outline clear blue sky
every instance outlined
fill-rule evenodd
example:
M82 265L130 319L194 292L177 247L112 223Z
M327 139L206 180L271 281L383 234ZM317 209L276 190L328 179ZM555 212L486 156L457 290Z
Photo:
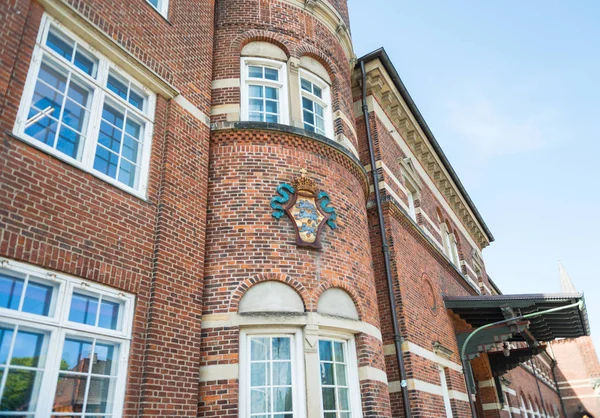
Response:
M596 347L600 351L600 171L600 32L600 2L539 0L517 1L349 0L351 24L355 51L358 56L384 46L405 84L496 239L483 253L488 272L504 293L551 293L559 291L557 259L561 259L579 291L584 291Z

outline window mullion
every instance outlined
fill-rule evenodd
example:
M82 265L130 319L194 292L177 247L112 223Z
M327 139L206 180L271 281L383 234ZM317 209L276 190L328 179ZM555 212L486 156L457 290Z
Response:
M24 280L22 293L20 298L19 305L17 311L21 312L23 307L29 281L29 275L26 275L25 279Z

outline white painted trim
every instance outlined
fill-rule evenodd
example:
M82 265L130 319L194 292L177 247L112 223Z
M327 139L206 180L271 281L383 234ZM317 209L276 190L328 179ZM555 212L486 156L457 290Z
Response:
M212 106L211 109L211 115L233 114L239 114L240 112L240 104L234 103L236 104L229 104Z
M369 366L362 366L358 368L358 372L359 380L362 381L367 380L371 380L381 382L387 385L388 383L387 374L385 371Z
M337 142L338 142L343 146L349 150L355 157L359 158L359 155L357 150L353 143L343 134L337 134L335 138Z
M241 84L240 83L240 78L229 78L225 79L222 79L212 80L211 87L212 89L233 88L239 88Z
M477 383L479 388L481 388L490 387L495 388L495 383L494 379L487 379L489 380L479 381Z
M473 248L479 249L479 247L449 204L420 163L408 145L397 131L395 127L385 112L372 95L368 95L367 100L369 111L373 111L382 122L405 155L413 160L415 168L422 181L425 182L447 214L451 217L454 222ZM361 101L355 102L355 115L362 116Z
M516 391L504 385L502 385L502 390L510 395L515 396L516 396Z
M159 13L166 19L168 19L169 0L158 0L158 7L156 7L148 0L146 0L150 5L153 8Z
M590 383L590 379L578 379L576 380L571 380L559 381L557 382L559 386L562 385L569 385L584 382Z
M462 373L462 366L436 354L432 351L426 349L418 345L408 341L404 341L402 345L403 353L409 353L417 355L433 362L442 366L449 368L458 372ZM383 346L385 356L386 355L392 355L396 353L395 346L394 344L388 344Z
M511 412L514 414L522 415L521 414L521 410L519 408L511 407L510 408Z
M363 333L382 341L381 331L375 326L362 321L357 321L310 312L296 315L283 315L276 313L246 314L242 315L235 313L211 314L203 315L202 320L202 329L226 327L272 326L276 325L285 326L293 326L316 325L329 328L341 330L352 334Z
M497 403L484 403L486 404L482 404L482 408L484 411L491 410L501 410L503 409L501 404Z
M439 228L438 224L434 223L432 219L428 216L426 212L419 207L418 209L422 210L420 212L424 219L426 219L432 228L436 232L441 236L441 231ZM437 241L437 239L434 240Z
M210 127L210 117L203 112L199 109L192 103L183 96L179 95L172 100L193 116L204 124L205 126Z
M468 394L466 394L466 393L454 390L449 390L449 394L451 399L460 400L458 401L468 402Z
M591 394L575 396L562 397L562 399L569 399L588 398L600 398L600 393L598 394Z
M239 378L239 366L236 362L235 364L225 364L209 365L200 367L200 373L199 381L204 382L220 380L235 380Z

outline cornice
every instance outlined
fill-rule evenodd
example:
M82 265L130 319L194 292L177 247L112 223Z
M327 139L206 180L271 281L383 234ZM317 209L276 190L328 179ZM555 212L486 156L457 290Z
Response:
M482 249L488 246L490 242L484 230L473 213L437 154L416 120L409 110L407 105L379 60L367 62L365 68L367 75L367 90L370 91L389 118L398 132L410 148L419 162L460 220L480 247ZM360 84L358 72L355 72L353 85L356 89Z
M310 13L328 28L338 39L351 66L353 66L356 58L354 54L352 41L350 31L339 12L326 0L279 0L285 3L298 7Z

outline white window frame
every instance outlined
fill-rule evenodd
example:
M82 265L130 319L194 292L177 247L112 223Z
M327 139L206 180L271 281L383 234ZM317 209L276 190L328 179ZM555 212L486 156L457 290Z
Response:
M360 387L360 382L358 372L358 362L355 339L354 335L326 329L319 329L317 342L322 339L331 340L345 343L346 351L345 353L347 362L346 364L348 373L349 400L352 418L362 418L362 407ZM321 416L323 413L323 401L321 383L319 383L319 395ZM318 368L315 372L320 376L320 357L318 360ZM319 376L319 382L322 382Z
M157 0L158 4L158 6L154 6L150 1L151 0L145 0L166 19L168 16L169 0Z
M460 267L460 258L459 254L457 241L455 236L454 233L450 233L449 238L450 247L451 253L451 259L453 263L456 267Z
M453 414L450 399L449 391L445 374L445 368L438 365L438 370L440 377L440 381L442 390L442 394L447 418L453 418Z
M117 374L112 391L114 395L112 407L112 418L118 418L122 416L128 370L128 363L133 321L135 297L102 285L64 274L51 272L35 266L10 260L0 259L0 270L9 276L24 278L32 277L41 282L56 286L52 302L55 310L50 309L49 316L38 315L0 307L0 323L10 326L17 325L37 331L45 332L48 336L44 342L46 346L44 371L37 389L40 394L37 399L35 418L43 418L53 415L61 415L52 412L64 342L66 336L87 339L96 338L104 342L113 343L119 346L114 360L117 368ZM82 288L97 295L106 296L121 303L119 326L114 330L76 323L68 321L68 317L72 292Z
M324 118L325 132L324 136L333 139L334 135L333 116L331 98L331 87L327 82L316 75L308 71L301 68L299 71L298 82L298 86L300 94L299 100L300 104L300 109L302 113L302 125L304 129L304 117L302 99L304 96L320 105L324 108ZM303 78L322 89L322 98L319 98L312 94L302 89L301 82Z
M150 154L151 154L156 98L155 94L126 73L104 56L60 23L45 13L42 18L31 61L13 132L16 137L41 150L65 162L91 174L115 186L141 198L145 200L148 183ZM53 61L60 62L62 67L66 67L80 78L84 79L92 89L90 112L85 141L81 145L81 159L75 159L32 137L25 133L28 112L33 101L33 95L44 55L52 56ZM103 106L106 98L110 98L110 101L115 102L133 112L136 118L142 120L144 132L140 140L142 147L142 153L138 162L140 168L137 181L137 187L133 188L117 180L94 169L93 164L99 136ZM48 32L51 25L55 27L91 53L98 61L98 65L96 78L92 77L61 59L55 52L45 45ZM146 95L145 109L141 111L130 105L106 87L109 72L126 79L138 90L142 91Z
M249 342L250 337L290 337L292 340L291 348L292 370L293 381L292 384L292 394L293 414L294 418L304 418L306 415L306 392L305 387L303 339L302 330L297 328L274 327L270 328L266 328L244 329L240 331L239 354L239 418L250 418L250 352L251 346Z
M290 116L289 117L288 88L288 82L287 67L286 63L277 60L254 57L242 57L240 63L240 115L242 121L249 121L249 94L248 90L250 84L272 87L279 89L279 124L289 124ZM278 70L279 77L278 81L250 78L248 75L248 67L253 65L266 67Z

